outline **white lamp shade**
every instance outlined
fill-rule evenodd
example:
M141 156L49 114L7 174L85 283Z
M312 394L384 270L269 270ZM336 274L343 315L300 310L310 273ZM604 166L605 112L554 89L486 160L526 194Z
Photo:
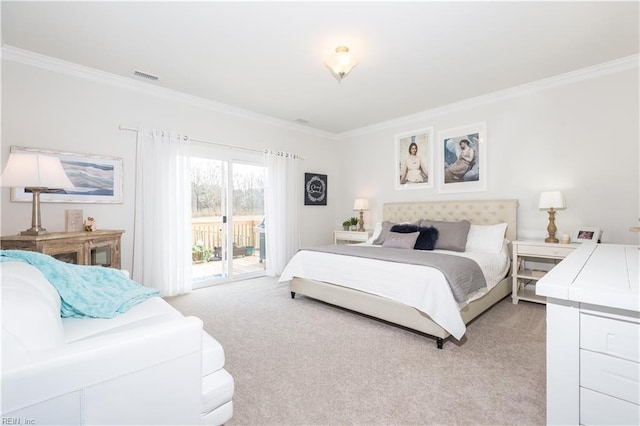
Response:
M62 189L75 187L69 179L63 168L59 158L55 157L38 154L28 154L10 153L8 161L0 179L0 186L5 187L45 188Z
M325 60L325 64L329 69L336 79L340 80L347 76L352 69L358 64L352 54L351 55L347 46L338 46L332 55Z
M354 207L353 210L358 210L356 211L363 210L368 210L369 208L368 200L366 199L356 199L354 203Z
M565 199L561 191L548 191L544 192L541 192L540 196L539 205L539 209L547 209L551 208L558 209L562 209L566 208Z

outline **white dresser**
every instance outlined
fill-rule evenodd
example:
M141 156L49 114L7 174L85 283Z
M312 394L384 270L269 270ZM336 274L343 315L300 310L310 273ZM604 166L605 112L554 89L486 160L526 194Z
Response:
M547 298L547 425L579 425L636 425L640 424L640 335L639 246L584 243L537 282L536 293Z

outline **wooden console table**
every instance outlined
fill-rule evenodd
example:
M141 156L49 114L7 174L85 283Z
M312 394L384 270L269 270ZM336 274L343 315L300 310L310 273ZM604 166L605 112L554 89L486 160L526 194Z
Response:
M90 232L54 232L37 236L21 235L0 237L0 249L15 249L39 252L50 255L65 262L83 265L98 265L120 269L121 265L121 237L124 231L118 230L98 230Z

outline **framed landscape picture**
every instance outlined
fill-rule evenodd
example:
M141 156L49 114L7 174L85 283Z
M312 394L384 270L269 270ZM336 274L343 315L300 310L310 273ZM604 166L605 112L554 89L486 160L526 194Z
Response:
M458 192L487 191L487 158L486 123L483 122L446 130L438 132L438 143L440 167L438 190L443 193Z
M9 149L11 153L40 154L59 158L68 177L74 185L73 189L56 190L52 189L41 193L40 202L79 203L122 203L122 158L101 156L22 147L13 146ZM32 193L24 188L11 188L11 202L32 202Z
M433 188L433 127L424 129L396 135L395 142L395 155L394 170L395 190Z

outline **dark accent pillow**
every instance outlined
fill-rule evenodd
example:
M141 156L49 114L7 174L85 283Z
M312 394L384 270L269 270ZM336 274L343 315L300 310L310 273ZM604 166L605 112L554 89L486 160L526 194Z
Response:
M397 224L393 225L390 229L391 232L404 233L419 232L419 228L420 228L418 225L409 223L410 224Z
M420 227L419 230L420 234L413 249L422 250L434 250L438 240L439 232L437 228L430 226L432 227Z
M397 224L393 222L389 221L383 221L381 224L381 231L377 238L371 243L374 245L382 245L384 242L388 233L390 232L392 227L400 225L405 225L420 226L420 220L416 221L418 222L413 223L409 223ZM418 232L417 231L404 231L407 232Z
M390 231L398 233L409 233L420 232L415 244L414 249L423 250L432 250L435 248L439 233L437 229L433 227L423 227L413 224L399 224L391 227Z

